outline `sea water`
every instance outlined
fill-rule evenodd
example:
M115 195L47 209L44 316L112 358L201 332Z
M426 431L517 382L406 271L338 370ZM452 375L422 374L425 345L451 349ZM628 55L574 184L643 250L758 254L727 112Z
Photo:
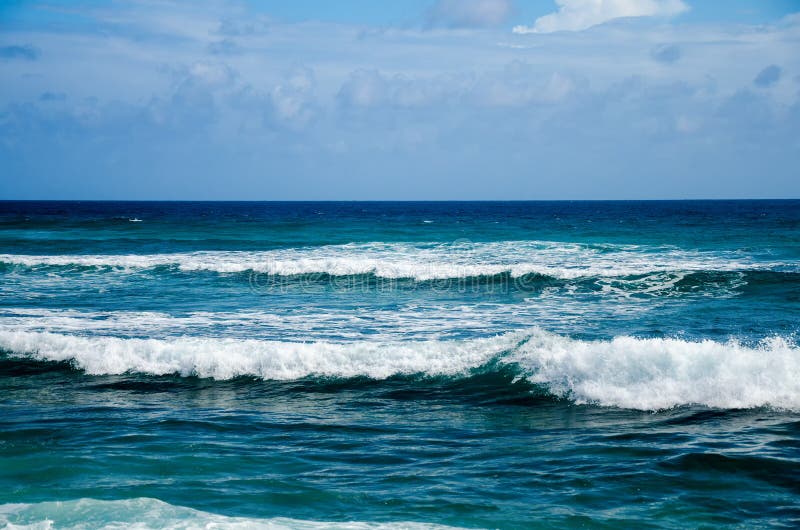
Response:
M457 202L378 203L0 202L0 525L27 528L503 528L794 527L800 524L800 201L693 201L687 202Z

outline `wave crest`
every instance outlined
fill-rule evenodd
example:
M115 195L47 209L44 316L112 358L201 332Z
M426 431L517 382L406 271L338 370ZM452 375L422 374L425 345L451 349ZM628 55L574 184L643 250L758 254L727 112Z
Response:
M710 252L678 249L673 247L643 247L632 245L591 245L574 243L535 241L505 241L478 243L370 243L282 249L267 251L200 251L187 253L132 255L0 255L0 263L13 266L34 267L85 267L97 269L130 270L172 267L184 272L207 271L222 273L248 272L278 276L296 276L322 274L333 276L349 276L370 275L380 278L394 279L405 278L421 281L506 275L516 278L528 275L537 275L560 279L633 276L668 271L694 271L797 270L796 263L768 262L737 252Z
M553 396L569 399L579 404L595 404L645 410L655 410L693 404L719 408L748 408L766 406L800 411L800 348L789 340L776 337L751 346L734 341L722 342L656 338L646 339L624 336L605 341L583 341L536 329L526 332L513 332L486 338L463 340L316 342L289 342L185 337L162 339L129 339L101 336L79 336L27 331L0 331L0 347L12 357L51 361L71 362L75 367L93 375L120 374L132 372L154 375L174 374L220 379L248 376L271 380L294 380L312 377L343 378L367 377L379 380L401 375L463 378L489 365L513 366L522 378L549 391Z

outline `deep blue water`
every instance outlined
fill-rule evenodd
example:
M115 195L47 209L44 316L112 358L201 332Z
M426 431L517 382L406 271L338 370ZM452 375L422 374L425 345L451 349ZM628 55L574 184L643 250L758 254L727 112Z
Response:
M667 202L270 203L0 202L0 524L63 528L143 527L412 528L439 525L474 528L575 528L798 527L800 517L800 201L671 201Z

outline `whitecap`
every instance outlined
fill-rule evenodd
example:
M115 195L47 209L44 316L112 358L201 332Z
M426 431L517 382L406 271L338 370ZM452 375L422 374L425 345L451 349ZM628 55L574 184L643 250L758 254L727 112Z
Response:
M203 251L184 253L108 255L30 255L0 254L0 262L30 267L45 266L78 266L127 270L171 266L183 271L211 271L221 273L253 272L279 276L326 274L334 276L368 275L384 278L408 278L421 281L507 274L518 277L534 274L563 279L633 276L672 271L800 270L796 262L765 261L756 256L734 251L706 251L678 249L673 247L647 247L627 245L589 245L576 243L539 241L469 242L458 241L449 244L435 243L366 243L280 249L265 251Z
M0 524L10 530L49 530L53 529L76 530L90 528L101 530L116 530L123 528L138 530L160 529L169 530L215 530L219 529L256 530L445 530L454 528L432 524L412 522L391 522L385 523L363 522L330 522L301 520L281 517L265 518L231 517L173 505L151 498L138 498L108 501L84 498L75 500L29 504L20 503L0 505Z
M200 337L177 337L161 339L129 339L105 336L79 336L43 332L0 330L0 348L13 356L49 361L67 361L89 374L120 374L131 372L155 375L175 374L220 379L249 376L270 380L293 380L310 377L385 379L397 375L464 377L492 362L518 367L521 376L556 396L581 403L645 410L655 410L694 404L720 408L747 408L767 406L800 411L800 349L794 342L778 336L750 346L736 341L690 341L673 338L641 338L622 336L609 340L579 340L537 329L474 339L402 341L384 340L289 342Z

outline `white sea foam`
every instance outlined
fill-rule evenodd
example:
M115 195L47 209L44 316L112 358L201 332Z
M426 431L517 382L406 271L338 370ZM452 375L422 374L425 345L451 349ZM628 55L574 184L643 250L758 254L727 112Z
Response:
M465 304L443 304L414 300L384 308L368 305L361 307L332 307L328 304L308 302L298 312L295 306L273 307L268 310L251 309L239 311L198 311L176 315L154 311L81 311L69 309L31 308L0 308L0 330L43 332L71 335L102 335L129 338L152 338L161 339L184 336L213 336L217 338L279 339L294 342L326 340L339 342L369 340L379 336L384 340L440 340L487 335L487 329L510 330L529 328L532 323L557 331L570 326L578 326L588 318L596 318L601 309L608 317L620 318L627 314L640 315L649 308L639 300L617 305L608 300L600 306L588 304L562 297L556 298L541 296L533 303L484 302Z
M527 342L511 354L507 360L518 362L531 382L545 385L553 394L573 399L579 403L590 403L646 410L655 410L690 404L697 404L720 408L749 408L763 406L800 410L800 347L785 338L774 337L751 347L738 342L688 341L671 338L641 339L627 336L617 337L609 341L579 341L548 333L538 332L532 334Z
M83 499L61 502L45 502L34 504L10 504L0 505L0 525L10 530L49 530L53 529L82 530L89 528L100 530L119 530L123 529L144 530L156 529L183 530L216 530L220 529L253 530L442 530L454 528L432 524L408 522L381 523L359 522L323 522L281 518L263 519L225 516L172 505L150 497L110 501Z
M509 274L514 277L537 274L566 279L593 276L615 277L667 271L699 271L706 270L729 271L772 268L797 270L797 263L767 262L739 252L714 252L677 249L673 247L643 247L632 245L590 245L574 243L534 241L479 242L458 242L450 244L370 243L284 249L268 251L204 251L185 253L134 255L0 255L0 262L30 267L45 266L74 266L134 270L165 266L174 267L182 271L211 271L221 273L254 272L282 276L312 274L327 274L337 276L372 274L384 278L410 278L423 281L428 280Z
M513 346L517 338L512 335L464 341L363 341L347 343L324 342L292 342L184 337L161 340L153 339L125 339L114 337L84 337L41 332L0 331L0 349L27 355L37 359L55 361L70 361L90 374L121 374L129 371L160 375L176 373L185 376L193 375L218 379L228 379L240 376L254 376L271 380L291 380L309 376L348 377L364 376L381 379L400 374L457 375L479 366Z
M784 338L774 338L751 347L737 342L689 341L675 339L619 337L609 341L582 341L536 329L525 332L514 332L487 338L463 340L316 342L288 342L187 337L164 339L126 339L114 337L68 335L42 332L0 330L0 348L13 355L52 361L68 361L90 374L117 374L135 372L157 375L176 374L225 379L246 375L271 380L291 380L314 376L345 378L363 376L378 379L404 374L461 377L491 361L519 366L521 376L559 396L578 402L647 410L694 404L723 408L746 408L764 406L800 410L800 347Z

